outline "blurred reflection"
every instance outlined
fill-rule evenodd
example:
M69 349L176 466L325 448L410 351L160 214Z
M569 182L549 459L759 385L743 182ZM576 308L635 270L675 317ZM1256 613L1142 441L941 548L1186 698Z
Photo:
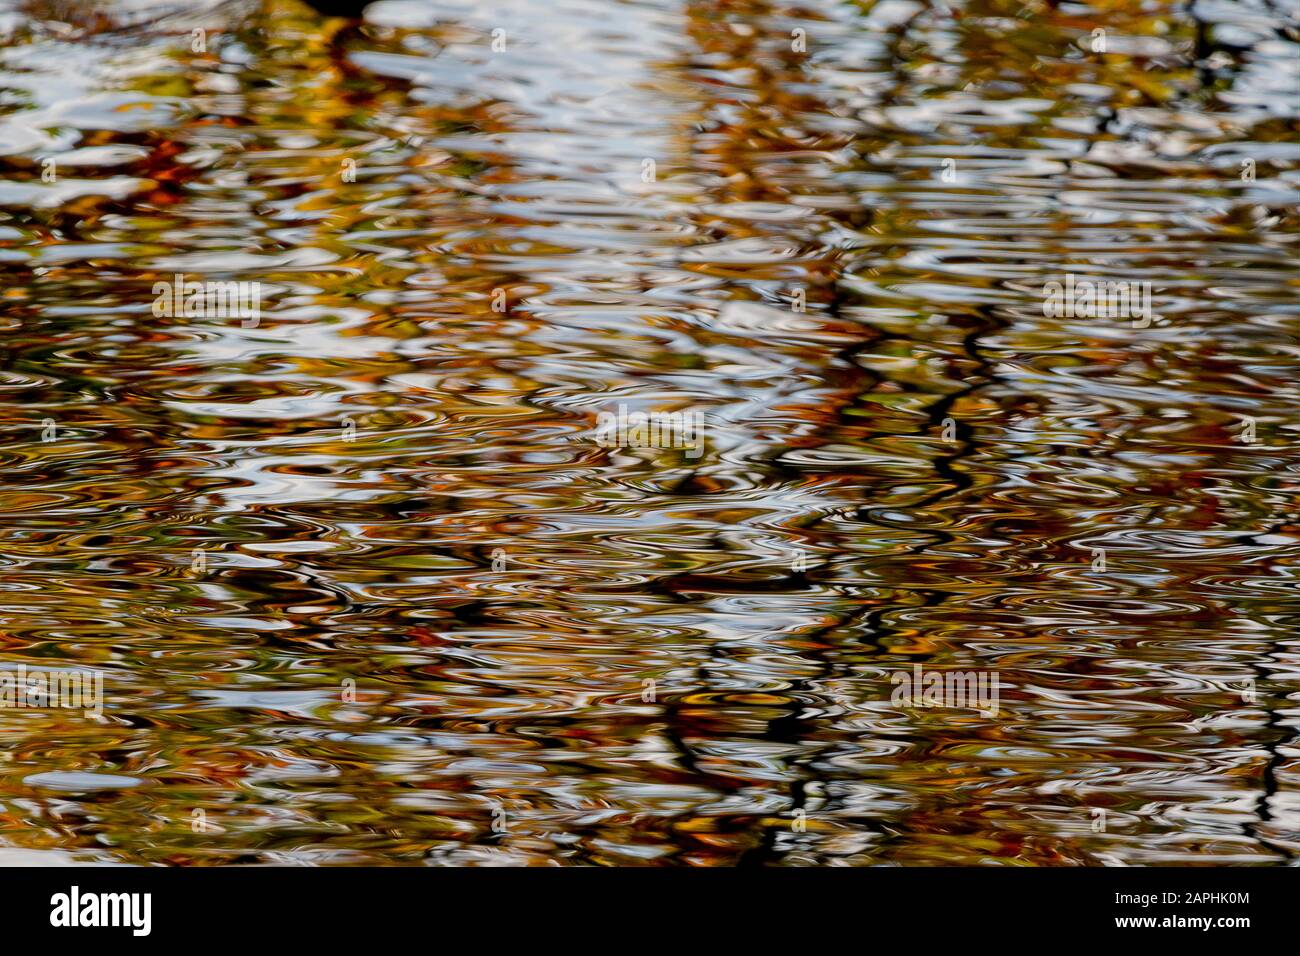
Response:
M0 4L0 268L5 272L0 414L0 666L102 670L104 719L63 708L0 708L2 842L17 852L134 863L1022 864L1279 863L1296 853L1297 491L1295 26L1268 3L1156 4L629 2L594 0L375 3L363 32L336 33L299 3L203 3ZM1151 281L1158 322L1046 316L1041 288L1067 275ZM914 667L997 674L999 713L897 705L891 675ZM599 445L598 415L699 411L705 452ZM261 320L153 314L156 283L260 282Z

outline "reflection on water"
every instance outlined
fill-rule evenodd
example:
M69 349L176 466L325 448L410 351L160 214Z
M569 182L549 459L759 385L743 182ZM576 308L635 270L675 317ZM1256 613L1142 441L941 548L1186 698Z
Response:
M57 707L0 709L0 840L15 857L158 863L966 864L1281 863L1300 851L1297 357L1298 29L1280 3L1243 1L1122 3L686 0L413 0L374 5L365 32L336 28L294 2L0 2L0 350L0 667L103 672L103 718ZM1045 315L1042 286L1065 278L1151 281L1153 321ZM154 288L175 276L261 283L261 320L154 314ZM600 415L620 409L701 414L704 450L604 446L594 439ZM898 700L895 676L914 669L996 676L997 712Z

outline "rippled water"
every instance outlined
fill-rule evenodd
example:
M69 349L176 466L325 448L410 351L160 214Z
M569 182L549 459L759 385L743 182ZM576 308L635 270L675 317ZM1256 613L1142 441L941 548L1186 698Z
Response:
M1287 863L1300 851L1298 270L1300 39L1293 6L1260 2L834 2L503 0L379 3L359 33L292 3L69 2L0 2L0 667L102 672L103 716L61 707L0 709L0 858L147 863L1008 864ZM1154 322L1046 316L1043 285L1067 276L1152 282ZM262 320L154 315L154 286L176 275L262 283ZM601 447L597 416L618 409L702 413L704 450ZM894 678L914 668L997 675L997 712L897 701Z

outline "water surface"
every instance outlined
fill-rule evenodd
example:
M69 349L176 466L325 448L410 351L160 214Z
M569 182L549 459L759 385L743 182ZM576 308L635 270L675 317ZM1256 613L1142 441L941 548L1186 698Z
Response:
M0 26L0 666L102 671L103 717L71 709L0 709L0 841L14 858L162 864L925 865L1284 864L1299 852L1300 345L1297 339L1300 33L1285 3L1143 3L513 0L379 3L364 34L340 34L297 3L3 2ZM1151 281L1157 321L1047 316L1042 288L1067 276ZM262 283L262 320L154 315L154 284L174 276ZM618 409L701 413L704 453L598 445L597 416ZM893 676L914 667L998 676L998 712L896 703Z

